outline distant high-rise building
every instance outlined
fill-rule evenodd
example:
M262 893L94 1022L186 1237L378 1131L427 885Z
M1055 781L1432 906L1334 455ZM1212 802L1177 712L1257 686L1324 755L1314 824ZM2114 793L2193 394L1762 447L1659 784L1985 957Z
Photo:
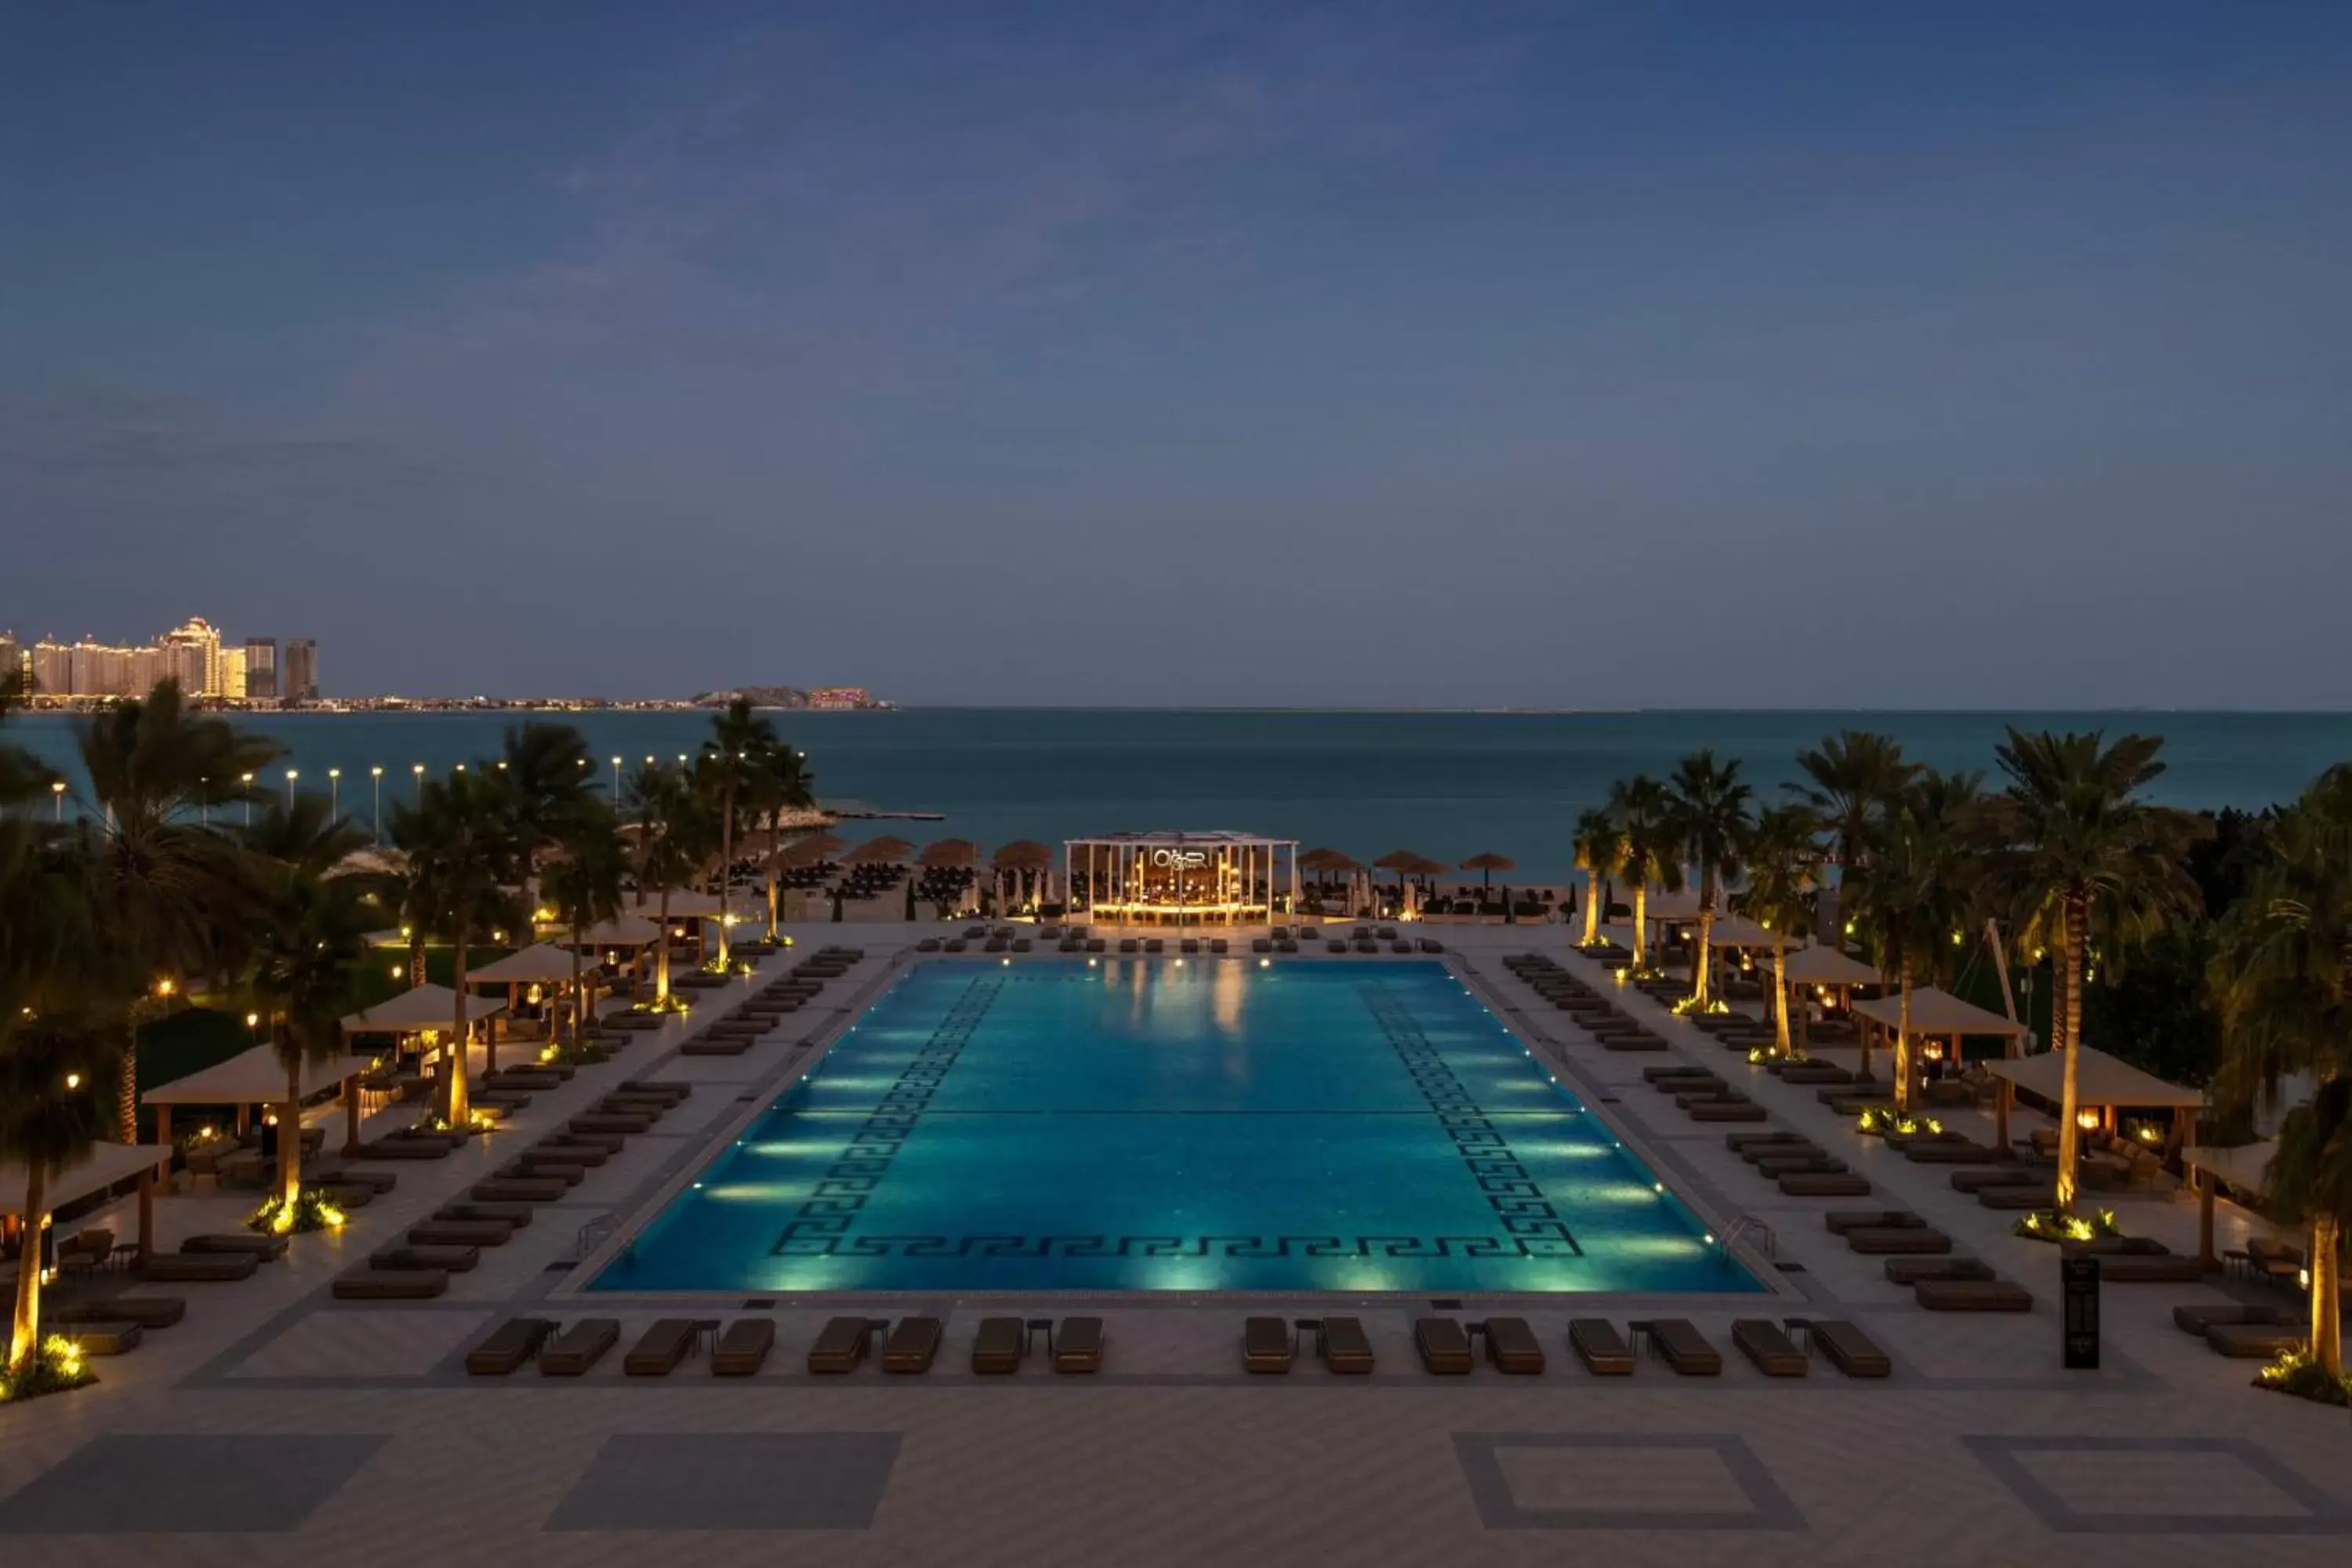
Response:
M224 645L219 648L215 661L216 695L226 700L243 700L248 697L248 685L246 652L242 646Z
M244 645L246 694L248 699L257 700L277 700L280 695L278 685L278 646L276 638L247 638Z
M192 617L187 623L164 635L161 641L174 675L179 679L184 696L215 696L222 694L217 664L221 643L219 632L202 617ZM193 649L193 660L185 660L173 655L173 649Z
M0 632L0 679L26 668L27 655L12 632Z
M285 644L280 686L282 696L289 701L314 700L320 697L316 641L310 638L288 638Z
M71 661L69 647L45 637L35 644L31 651L30 661L37 694L59 698L71 694Z

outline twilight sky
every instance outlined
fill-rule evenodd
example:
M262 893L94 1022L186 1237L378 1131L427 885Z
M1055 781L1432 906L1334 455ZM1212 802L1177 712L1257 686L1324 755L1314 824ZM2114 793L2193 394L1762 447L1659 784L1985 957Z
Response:
M1369 4L309 4L12 5L0 30L0 628L131 638L201 612L236 634L316 635L330 691L668 694L740 681L861 682L907 702L2352 707L2342 630L2352 531L2352 6L2338 3Z

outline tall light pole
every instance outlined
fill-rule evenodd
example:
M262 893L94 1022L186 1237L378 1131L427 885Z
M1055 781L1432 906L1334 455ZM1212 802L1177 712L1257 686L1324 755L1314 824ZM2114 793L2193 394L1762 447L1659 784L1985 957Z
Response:
M55 806L55 819L58 824L62 824L63 803L67 786L64 780L53 780L51 786Z
M373 831L374 843L381 845L381 781L385 769L381 765L373 765L371 769L373 798Z
M616 755L610 759L613 771L613 803L615 813L619 810L621 793L621 772L624 759Z
M412 766L413 784L412 806L421 804L421 786L425 771L425 764L417 763Z
M289 767L285 773L288 804L290 809L294 800L299 772Z
M253 773L247 772L241 774L241 783L244 786L245 808L245 826L250 827L252 820L252 793L251 788L255 776Z
M331 767L328 770L331 785L331 820L339 819L340 814L339 806L340 788L339 783L341 771L339 767Z

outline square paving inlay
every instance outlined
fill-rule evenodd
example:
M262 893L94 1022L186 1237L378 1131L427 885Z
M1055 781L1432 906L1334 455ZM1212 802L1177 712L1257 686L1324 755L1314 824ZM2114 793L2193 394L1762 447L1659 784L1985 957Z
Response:
M889 1479L901 1439L898 1433L617 1434L604 1441L583 1476L553 1511L545 1527L548 1531L859 1530L869 1528Z
M2249 1440L2203 1437L2014 1436L1969 1435L1961 1442L2052 1530L2064 1532L2115 1531L2211 1534L2319 1534L2352 1532L2352 1507L2315 1487Z
M382 1436L151 1435L100 1436L5 1500L0 1500L0 1533L270 1532L294 1531L361 1468L387 1439Z
M1489 1529L1611 1530L1801 1530L1804 1520L1743 1439L1732 1434L1557 1433L1454 1433L1458 1461L1483 1521Z

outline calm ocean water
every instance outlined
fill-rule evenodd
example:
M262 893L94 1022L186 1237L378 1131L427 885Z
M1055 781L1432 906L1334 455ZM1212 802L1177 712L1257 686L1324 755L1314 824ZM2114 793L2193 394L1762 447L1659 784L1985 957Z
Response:
M1990 769L2002 725L2151 731L2165 736L2169 770L2153 793L2184 807L2258 807L2290 798L2328 764L2352 759L2352 714L1650 711L1617 715L939 709L877 713L773 714L782 731L809 753L825 800L945 814L945 822L873 827L921 840L953 835L985 844L1125 829L1237 828L1339 847L1362 859L1402 847L1451 861L1490 849L1519 861L1518 880L1564 876L1576 812L1602 799L1612 781L1640 770L1664 773L1680 755L1703 745L1740 760L1765 794L1793 776L1795 752L1843 726L1896 734L1913 756L1939 766ZM406 793L415 763L435 770L494 752L511 714L267 716L247 721L289 748L286 762L310 788L339 766L343 810L364 826L373 807L370 766L382 765L384 807ZM692 713L590 713L567 716L587 734L607 787L613 757L671 756L698 746L709 720ZM73 721L40 715L12 723L10 734L71 772Z

